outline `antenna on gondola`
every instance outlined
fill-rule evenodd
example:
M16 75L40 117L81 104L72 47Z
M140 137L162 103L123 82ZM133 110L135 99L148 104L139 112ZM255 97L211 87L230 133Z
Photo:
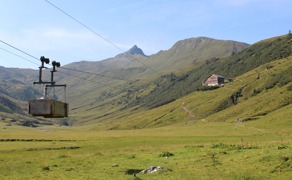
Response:
M54 73L57 72L56 67L60 67L61 66L60 62L53 61L52 64L53 68L51 71L51 80L49 81L43 81L42 76L42 70L48 68L43 65L51 63L50 62L49 58L46 58L43 56L40 57L41 65L39 68L39 81L37 82L33 82L33 84L38 84L45 85L44 91L44 95L42 97L35 99L29 100L29 113L33 116L42 116L46 118L61 118L68 117L68 105L66 102L66 84L56 84L54 80ZM56 100L55 91L54 92L55 87L64 87L65 96L64 94L64 96L65 102L60 101ZM53 97L49 97L48 94L48 88L53 88L54 93Z

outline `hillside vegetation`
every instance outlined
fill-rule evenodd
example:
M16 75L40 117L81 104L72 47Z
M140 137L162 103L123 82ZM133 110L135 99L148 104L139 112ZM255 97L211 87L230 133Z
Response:
M204 37L187 39L178 42L170 49L151 56L145 56L142 50L135 45L131 50L131 54L124 53L100 62L81 62L68 65L62 69L58 69L57 83L68 85L67 91L70 108L70 117L59 122L67 124L98 124L99 128L112 129L121 129L153 127L173 124L181 121L185 122L191 119L202 119L215 116L212 120L222 120L216 113L239 106L243 100L248 102L253 97L259 97L267 89L273 92L280 86L284 88L291 81L291 68L288 62L292 54L291 43L291 36L287 35L262 41L254 44L247 48L247 44L230 41L222 41ZM5 113L11 113L13 109L20 109L19 114L16 119L22 118L27 120L31 119L25 108L12 99L27 100L33 89L27 83L37 79L32 76L38 72L17 71L18 75L10 68L8 73L4 73L2 83L8 87L11 86L11 91L3 91L1 110ZM214 73L230 78L234 78L234 82L216 90L202 87L202 81ZM239 76L250 71L254 73L261 86L249 81L244 83L238 83ZM134 57L144 61L149 66L168 73L163 75L149 74L150 70L143 66L133 59ZM195 102L201 102L198 104L190 105L187 100L180 100L185 98L194 99L190 95L195 93ZM285 67L269 64L279 59L286 63ZM262 69L267 69L267 72L277 69L272 77L268 77ZM261 112L265 114L285 105L277 101L277 106L266 112ZM237 119L254 118L252 114L247 117L239 115L231 117ZM110 79L106 76L117 77L125 80L115 79ZM35 95L40 96L41 89L37 89ZM57 90L60 99L64 99L63 95ZM94 75L95 73L105 75L101 77ZM81 73L88 70L93 74ZM285 92L283 96L289 95L289 91ZM121 62L121 68L115 63ZM21 78L26 79L22 84ZM144 77L138 81L137 77ZM22 77L23 73L29 76ZM134 52L139 52L139 54L132 54Z
M193 69L183 72L166 74L158 78L134 82L121 86L113 91L105 90L94 99L89 100L90 104L78 107L72 111L73 117L77 119L81 122L91 121L91 123L98 123L102 122L101 128L107 123L112 124L112 128L120 128L120 123L124 120L128 122L125 128L140 128L166 125L182 121L187 121L190 117L186 114L192 114L197 118L201 119L213 115L219 119L213 118L215 120L220 120L216 113L229 108L239 107L242 101L246 101L250 103L247 107L255 103L250 100L256 97L261 98L266 98L262 96L266 90L270 90L268 96L274 92L280 96L275 96L275 107L268 101L270 111L273 111L291 101L290 97L289 84L291 81L291 60L292 50L287 45L291 44L291 36L284 36L257 43L242 51L230 57L222 59L216 58L194 64ZM201 82L212 73L218 73L224 76L233 78L234 82L226 85L222 88L212 91L207 88L202 87ZM233 120L250 119L256 119L259 117L253 117L257 113L249 115L244 115L232 116ZM243 73L248 73L254 74L244 81L238 81ZM199 103L192 105L188 108L188 100L181 101L180 98L184 99L187 98ZM262 56L253 57L250 53L261 51ZM283 61L284 65L273 64L274 61ZM237 63L239 59L246 64L242 65ZM191 93L195 93L194 97L185 96ZM280 87L284 89L280 95L278 92ZM277 102L285 96L286 101ZM258 114L267 114L267 112L259 112ZM175 107L171 107L178 102L179 102ZM267 72L273 72L270 76ZM164 113L157 113L161 111L162 109ZM272 56L274 59L267 58ZM234 69L238 71L230 71Z
M84 120L91 119L93 114L96 117L94 121L90 121L90 124L97 124L97 127L112 129L110 128L119 129L146 128L169 125L183 122L187 123L190 122L194 123L198 121L219 121L242 122L263 119L265 119L278 112L287 113L285 119L281 119L282 115L275 119L278 123L283 122L286 126L292 118L289 109L291 108L292 96L291 62L292 57L290 57L272 62L259 67L234 79L234 82L228 84L221 88L208 91L197 91L166 105L147 110L143 108L134 107L126 109L121 108L124 106L114 106L111 104L95 107L95 113L91 114L91 109L83 112L88 115ZM262 72L260 78L258 78L258 72ZM287 110L284 111L280 110L283 108Z
M225 77L230 78L234 78L255 68L268 62L283 58L288 57L292 55L292 36L283 36L276 39L267 40L262 42L257 43L242 51L230 57L221 59L215 57L204 62L205 63L196 64L192 70L178 75L174 73L163 76L156 80L151 83L156 86L152 92L148 94L144 97L139 99L138 103L142 103L144 106L152 108L165 104L196 90L202 90L202 83L209 75L214 74L219 74Z
M232 53L231 57L213 57L188 64L188 67L168 71L164 69L167 73L162 75L154 74L132 61L127 69L128 62L123 63L123 68L114 70L117 66L107 70L105 64L118 61L118 57L102 63L95 73L105 73L112 76L127 77L123 81L66 69L58 69L60 76L56 77L57 83L67 83L70 113L70 118L56 119L35 118L27 114L27 99L32 89L27 83L36 80L33 76L38 71L2 68L0 72L0 172L0 179L166 179L237 179L241 180L254 179L292 179L291 133L292 107L292 75L291 36L282 36L259 42L238 53ZM222 87L212 88L201 87L201 82L213 72L234 79ZM82 62L66 66L70 68L94 69L96 62ZM140 173L147 169L160 166L162 171L147 174ZM36 91L34 96L41 96L41 88L33 87ZM140 55L136 57L147 59L152 58ZM185 51L175 45L173 49ZM123 53L120 58L128 60ZM59 98L64 98L58 89Z

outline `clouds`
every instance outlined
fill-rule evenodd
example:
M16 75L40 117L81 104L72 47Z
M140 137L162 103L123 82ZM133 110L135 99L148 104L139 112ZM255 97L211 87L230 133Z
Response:
M59 48L72 48L72 47L85 49L87 44L95 43L98 45L99 43L104 44L104 41L103 41L92 34L92 33L85 30L78 30L62 28L58 27L54 28L45 28L43 27L39 28L35 27L37 28L22 29L17 32L19 33L14 33L6 32L2 35L9 41L14 44L21 48L33 49L37 49L42 51L51 50Z
M87 48L89 44L96 43L96 45L100 44L104 44L104 41L99 38L92 33L88 31L84 30L69 29L65 28L56 27L54 28L46 28L36 29L38 28L26 30L26 36L37 41L38 41L47 48L53 49L57 46L52 46L52 44L54 44L58 46L67 47L73 47L77 48L86 49Z
M57 59L62 59L63 64L67 64L73 61L88 60L100 60L104 58L108 58L110 53L114 56L118 52L112 51L107 51L107 49L111 49L111 46L102 39L95 35L91 32L84 29L74 29L58 27L52 27L48 28L42 27L34 27L36 28L23 29L19 30L17 34L8 32L1 32L0 36L3 37L2 40L36 57L45 56ZM0 47L1 47L20 55L27 57L20 52L1 43ZM7 65L10 64L6 61L2 60L0 65L16 67L13 65ZM7 53L2 51L1 55L7 56ZM18 67L21 64L17 64ZM11 55L8 57L11 58Z
M278 35L282 32L286 33L292 26L290 8L292 5L290 0L190 0L179 1L175 0L147 0L135 1L131 0L115 1L99 1L93 0L81 1L61 0L63 1L50 0L56 5L115 45L126 51L135 44L142 48L146 54L152 54L162 50L169 49L176 41L192 37L205 36L220 39L227 39L240 41L250 43L266 38ZM68 17L44 1L32 0L23 1L21 0L7 0L2 2L0 9L0 20L1 24L0 35L0 39L12 44L21 49L38 57L42 55L64 60L63 64L74 61L85 60L100 60L114 56L122 51L115 47ZM5 52L1 52L1 57L5 57ZM0 47L6 48L3 44Z

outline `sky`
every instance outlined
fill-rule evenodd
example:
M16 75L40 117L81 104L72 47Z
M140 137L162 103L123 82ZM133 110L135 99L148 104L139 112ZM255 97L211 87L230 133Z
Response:
M0 0L0 66L37 69L40 64L39 59L41 55L59 62L63 65L81 61L97 61L112 57L126 51L136 44L148 55L154 54L162 50L169 50L175 42L188 38L204 36L216 39L240 41L251 44L267 38L287 34L292 27L292 0ZM77 22L50 4L51 3L58 7L69 15L77 20Z

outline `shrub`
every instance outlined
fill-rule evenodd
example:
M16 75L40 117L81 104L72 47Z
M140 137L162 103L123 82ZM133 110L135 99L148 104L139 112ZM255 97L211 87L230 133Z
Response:
M174 154L169 152L163 152L159 154L159 157L167 157L174 156Z
M50 170L49 166L45 166L41 168L43 169L41 170L48 171Z

